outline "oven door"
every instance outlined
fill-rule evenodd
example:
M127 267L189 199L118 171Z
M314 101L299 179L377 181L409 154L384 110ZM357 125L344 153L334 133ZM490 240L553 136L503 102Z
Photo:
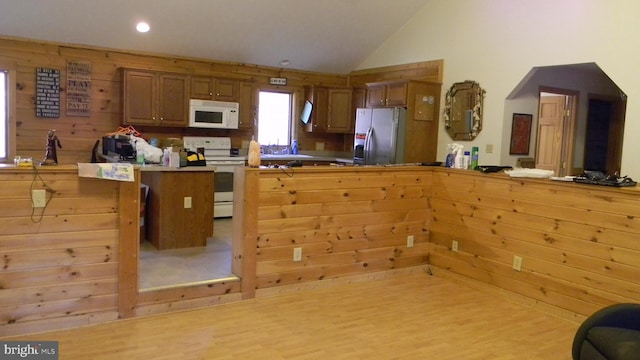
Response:
M228 163L218 164L208 161L208 165L215 166L216 168L214 175L214 218L225 217L231 217L233 212L233 194L234 172L234 168L237 166L244 165L244 161L242 164L233 165Z

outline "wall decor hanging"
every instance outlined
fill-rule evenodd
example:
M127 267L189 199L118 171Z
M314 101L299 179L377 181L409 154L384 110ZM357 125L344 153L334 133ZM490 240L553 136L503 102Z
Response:
M75 60L69 60L67 63L67 78L66 99L67 107L66 114L69 116L78 116L89 117L91 114L91 64L89 61Z
M530 138L532 119L532 114L525 114L513 113L512 128L510 147L510 155L529 155Z
M60 70L43 68L36 68L36 117L51 118L59 118L60 114Z

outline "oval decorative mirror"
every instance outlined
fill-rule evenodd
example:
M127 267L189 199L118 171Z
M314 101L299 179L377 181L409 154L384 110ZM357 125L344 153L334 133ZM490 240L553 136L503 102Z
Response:
M478 82L468 80L463 82L454 83L446 93L445 97L444 116L445 129L453 140L474 140L482 128L482 124L483 102L486 91L482 89Z

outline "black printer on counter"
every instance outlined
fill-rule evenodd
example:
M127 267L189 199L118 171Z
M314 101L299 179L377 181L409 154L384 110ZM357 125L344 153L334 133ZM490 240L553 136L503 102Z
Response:
M129 141L129 136L125 135L114 135L112 136L106 136L102 138L102 154L106 156L112 156L116 155L119 156L120 160L135 161L136 157L136 151Z

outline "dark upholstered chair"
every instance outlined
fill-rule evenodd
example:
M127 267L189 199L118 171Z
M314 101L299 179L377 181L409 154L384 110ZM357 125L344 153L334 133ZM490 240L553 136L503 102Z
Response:
M574 338L572 350L573 360L623 360L640 359L640 304L630 303L622 303L609 306L599 310L587 318L579 327Z

